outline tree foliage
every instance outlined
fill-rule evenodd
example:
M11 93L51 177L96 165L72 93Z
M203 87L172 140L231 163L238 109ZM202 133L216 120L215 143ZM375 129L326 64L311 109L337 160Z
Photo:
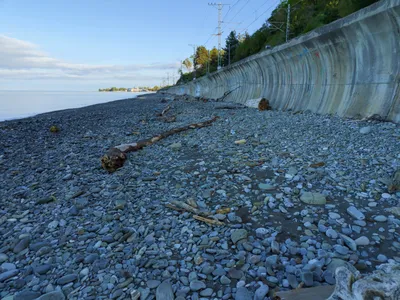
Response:
M224 49L225 53L223 59L224 66L229 64L229 62L232 62L236 52L236 47L238 46L239 42L239 40L237 36L236 31L231 31L227 38L226 39L226 44Z
M210 52L210 64L209 68L210 72L213 72L217 70L218 62L218 50L215 46Z
M209 58L208 55L208 51L204 46L201 46L197 47L195 55L195 65L196 69L198 69L205 68L207 64Z
M188 58L186 58L182 63L185 67L188 72L192 69L193 65L191 60Z

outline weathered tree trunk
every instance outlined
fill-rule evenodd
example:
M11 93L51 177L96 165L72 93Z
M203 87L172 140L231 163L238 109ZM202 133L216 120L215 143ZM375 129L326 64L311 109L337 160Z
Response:
M256 99L250 99L246 100L245 105L248 107L257 108L261 111L268 110L272 110L272 108L270 105L268 100L264 98L258 98Z
M216 116L209 120L204 122L196 123L182 127L173 129L155 136L149 139L145 139L134 143L126 144L122 144L109 149L105 155L101 158L102 166L104 169L111 173L122 167L124 163L127 158L126 153L131 152L137 151L158 141L169 136L186 130L200 128L208 126L219 118Z

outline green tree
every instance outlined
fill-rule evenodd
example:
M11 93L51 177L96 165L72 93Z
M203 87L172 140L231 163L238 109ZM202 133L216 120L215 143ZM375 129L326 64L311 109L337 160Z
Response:
M193 65L191 60L188 58L186 58L182 63L185 67L188 72L192 69Z
M251 55L250 50L249 52L250 46L250 35L246 32L243 38L243 40L238 46L236 49L234 59L234 61L237 61L247 57L247 56Z
M197 46L195 57L195 66L197 69L204 68L206 67L208 60L208 50L203 46L199 46L198 48Z
M210 72L213 72L217 70L218 62L218 51L216 47L214 47L210 52Z
M372 4L378 1L379 0L348 0L346 1L338 1L338 10L340 17L343 17L356 11Z
M236 31L231 31L227 38L226 39L226 44L224 50L225 52L223 57L223 61L224 65L228 65L230 60L232 63L233 61L234 56L235 58L236 48L239 43L239 41L237 37Z

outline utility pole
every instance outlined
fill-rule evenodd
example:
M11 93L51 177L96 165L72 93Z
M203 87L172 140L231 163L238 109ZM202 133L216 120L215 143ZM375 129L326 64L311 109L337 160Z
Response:
M169 87L169 72L167 72L167 83Z
M208 3L208 5L212 6L217 7L218 11L218 34L215 35L218 35L218 69L222 68L221 67L221 57L220 52L221 48L222 26L221 27L222 21L222 12L223 6L226 6L230 4L214 3Z
M232 49L238 46L239 45L238 43L232 46L229 42L228 51L229 51L228 54L229 54L228 57L229 55L228 60L228 65L232 64L231 63L231 47Z
M231 45L229 42L229 46L228 61L228 65L230 65L231 61Z
M189 44L189 46L192 46L194 50L193 61L194 75L194 79L196 79L196 66L195 62L196 56L196 45L194 44Z
M210 50L208 50L208 54L207 67L207 73L211 72L210 71Z
M291 13L290 9L291 7L289 3L288 6L287 17L286 32L286 42L288 41L290 32L290 11Z

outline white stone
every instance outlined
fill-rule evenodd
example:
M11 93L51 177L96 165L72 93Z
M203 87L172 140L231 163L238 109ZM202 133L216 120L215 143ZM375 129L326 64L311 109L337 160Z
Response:
M330 228L326 231L326 234L329 238L336 239L338 236L337 232L334 230Z
M0 263L2 263L8 260L8 256L6 254L2 253L0 253Z
M344 242L351 250L356 251L357 251L357 246L354 240L346 235L343 234L339 234L341 238Z
M387 221L387 217L386 217L382 215L377 215L379 216L374 217L374 220L377 222L385 222Z
M347 210L348 214L357 219L358 220L364 220L365 218L364 214L355 207L354 206L350 206Z
M81 270L80 273L81 276L85 276L89 274L89 268L85 268Z
M265 228L257 228L256 231L256 236L260 238L265 238L265 237L269 232L269 230Z
M333 212L329 212L329 217L334 220L341 218L339 217L341 216L337 213Z
M370 241L369 240L366 236L362 236L358 238L355 241L355 242L357 245L358 246L365 246L369 245Z
M371 127L369 126L365 126L367 127L363 127L360 129L360 133L363 134L369 134L367 133L371 132Z
M300 199L302 202L313 205L322 205L326 204L326 198L323 194L317 193L308 192L304 192L301 196Z
M400 217L400 207L393 207L387 210L389 211L389 212L399 217Z
M55 220L56 221L53 221L48 224L48 228L50 229L54 229L58 227L59 222Z
M263 190L274 190L275 188L275 186L269 184L263 183L259 183L258 187Z
M172 150L178 150L182 147L181 143L174 143L169 146Z

